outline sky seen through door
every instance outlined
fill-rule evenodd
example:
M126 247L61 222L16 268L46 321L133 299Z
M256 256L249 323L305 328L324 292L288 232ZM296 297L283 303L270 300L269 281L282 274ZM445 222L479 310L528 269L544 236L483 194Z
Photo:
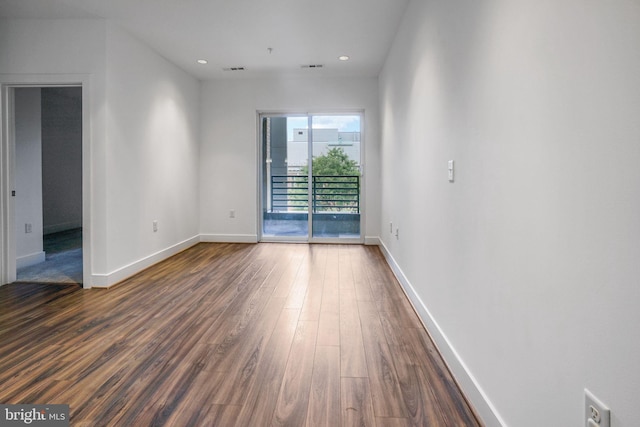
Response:
M348 115L330 116L313 116L313 129L336 129L340 132L360 132L360 115ZM287 117L287 136L289 141L293 141L293 135L294 129L308 129L308 118L306 117Z

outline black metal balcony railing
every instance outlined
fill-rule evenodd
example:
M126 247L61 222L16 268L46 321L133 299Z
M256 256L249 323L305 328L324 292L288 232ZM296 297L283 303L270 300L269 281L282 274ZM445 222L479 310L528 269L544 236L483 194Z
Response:
M334 212L351 213L359 213L360 203L360 176L327 176L312 176L311 190L312 194L312 213ZM307 212L309 205L309 188L307 176L271 176L271 212Z
M359 198L360 187L359 176L312 176L312 192L313 212L340 212L359 213Z

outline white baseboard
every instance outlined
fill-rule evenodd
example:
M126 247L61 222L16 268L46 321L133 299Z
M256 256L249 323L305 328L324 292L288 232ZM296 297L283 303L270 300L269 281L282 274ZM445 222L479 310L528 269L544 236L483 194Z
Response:
M413 287L385 245L380 240L380 247L386 260L428 332L460 387L486 426L505 427L506 425L480 386L477 381L451 343Z
M43 228L43 232L45 235L63 231L70 230L78 228L82 228L82 222L66 222L68 223L55 224L46 226Z
M382 246L382 243L380 237L376 236L365 236L364 240L364 244L366 245L377 246Z
M19 257L16 258L16 268L18 269L30 266L44 262L46 257L44 251L40 251L35 253Z
M257 243L258 239L257 235L247 234L200 234L200 242L217 243Z
M91 274L91 287L107 288L128 278L147 268L184 250L200 242L248 243L257 243L257 235L232 235L210 234L198 235L165 249L127 265L107 274Z
M147 268L176 254L200 242L198 235L141 259L107 274L94 274L91 276L92 280L92 286L95 287L107 288L130 277Z

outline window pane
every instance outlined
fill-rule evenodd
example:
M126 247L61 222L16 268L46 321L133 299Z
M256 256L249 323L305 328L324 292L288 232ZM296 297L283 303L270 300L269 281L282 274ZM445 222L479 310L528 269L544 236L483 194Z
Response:
M312 202L312 221L313 237L336 238L360 238L360 163L361 119L360 115L326 115L312 117L312 151L313 157L311 186Z

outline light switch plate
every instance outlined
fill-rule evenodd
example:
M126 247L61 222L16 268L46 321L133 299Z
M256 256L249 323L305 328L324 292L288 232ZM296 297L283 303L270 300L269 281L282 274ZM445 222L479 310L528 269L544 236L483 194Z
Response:
M449 160L448 163L448 178L449 182L454 182L454 162L453 160Z

